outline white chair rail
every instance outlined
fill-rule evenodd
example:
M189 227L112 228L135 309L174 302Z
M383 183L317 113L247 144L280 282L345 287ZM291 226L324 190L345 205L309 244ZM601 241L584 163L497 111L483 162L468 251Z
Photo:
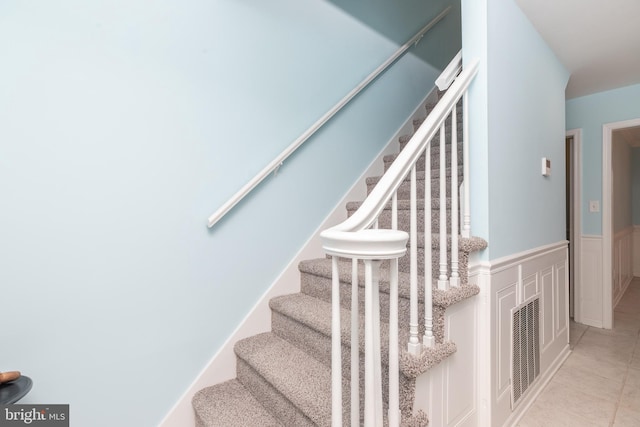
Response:
M399 346L406 345L409 353L417 355L426 347L434 347L432 300L432 289L434 285L443 290L460 285L458 250L458 236L469 237L471 219L469 209L469 154L467 90L478 70L478 61L473 61L461 71L461 54L457 54L438 80L446 92L357 211L343 222L321 233L324 249L333 259L332 300L332 426L341 426L343 418L340 324L340 305L339 258L348 259L352 261L351 320L351 426L360 425L360 413L358 319L358 265L360 261L364 264L365 276L365 356L364 426L383 426L383 401L380 335L379 269L382 260L388 260L390 288L389 329L389 357L388 426L393 427L399 426L401 419L399 400ZM424 292L425 296L424 335L419 337L420 324L418 310L418 229L417 164L423 155L425 163L424 226L425 257L424 262ZM399 260L407 251L407 242L409 247L410 311L408 343L400 343L398 329L398 292ZM450 250L440 250L436 274L432 271L432 239L431 154L432 142L439 144L439 194L438 231L440 248L447 248L450 240ZM409 228L406 232L398 230L398 189L408 178L410 182L409 197L410 215ZM463 183L458 182L458 150L457 103L462 99L463 106ZM379 229L379 216L391 204L391 229ZM450 210L451 224L447 226L447 190L450 195ZM447 163L447 137L451 145L450 158ZM451 179L447 180L447 164L451 169ZM463 211L458 211L459 201L460 197ZM452 129L447 136L447 122ZM439 131L439 139L434 140Z

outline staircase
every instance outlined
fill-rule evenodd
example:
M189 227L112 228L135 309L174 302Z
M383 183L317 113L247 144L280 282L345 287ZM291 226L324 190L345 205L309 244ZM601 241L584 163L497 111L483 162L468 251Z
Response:
M274 298L270 302L272 317L271 331L236 342L237 378L199 391L192 400L197 427L230 426L331 426L331 309L332 261L329 257L300 262L301 292ZM433 251L433 307L435 347L424 349L419 356L408 354L406 346L409 334L410 288L409 254L399 259L400 405L403 426L427 426L427 414L413 410L416 378L455 352L455 343L444 341L444 317L446 308L478 293L478 288L467 281L467 270L469 254L487 247L483 239L458 237L460 286L444 290L437 290L438 258L440 249L439 226L440 190L439 177L434 173L425 177L424 161L418 161L418 198L424 199L426 185L431 186L433 218L431 242L423 237L417 239L418 259L424 260L424 250ZM351 260L339 260L343 393L343 425L350 425L349 407L350 403L351 299L352 265ZM389 261L382 263L380 271L381 342L382 346L383 386L387 388L389 296ZM409 230L409 181L398 189L398 229ZM357 272L359 288L360 321L359 333L360 359L364 360L364 270L361 264ZM391 209L388 205L379 218L379 228L391 228ZM432 171L437 171L439 166L439 147L435 143L431 150ZM418 231L424 231L424 203L418 200ZM447 158L452 148L457 150L462 159L462 128L458 126L458 146L447 145ZM358 209L360 202L351 202L345 207L350 215ZM447 169L447 180L456 172L462 181L462 166L455 170ZM418 295L419 311L424 313L424 289ZM380 177L367 178L367 187L370 192ZM385 156L385 170L391 165L397 155ZM409 134L400 138L400 149L404 148L410 138ZM360 400L363 401L364 375L361 371ZM418 276L424 276L425 265L418 262ZM447 237L446 251L451 251L451 236ZM451 203L450 194L446 195L447 210ZM435 105L428 104L425 113L429 112ZM413 123L416 129L421 125L420 120ZM364 406L360 403L361 423ZM422 326L420 336L425 332ZM385 415L387 403L385 396Z

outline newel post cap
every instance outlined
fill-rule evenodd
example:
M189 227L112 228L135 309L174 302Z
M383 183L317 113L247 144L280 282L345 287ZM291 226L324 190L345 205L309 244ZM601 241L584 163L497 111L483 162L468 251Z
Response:
M334 256L349 258L366 259L390 259L402 257L406 252L409 237L408 233L399 230L379 229L368 229L355 232L350 232L331 229L322 231L321 236L323 243L323 247L327 254Z

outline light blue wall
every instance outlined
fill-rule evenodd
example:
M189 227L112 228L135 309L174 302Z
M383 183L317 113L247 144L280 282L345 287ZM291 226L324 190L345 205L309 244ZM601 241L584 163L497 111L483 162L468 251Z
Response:
M433 18L446 8L451 7L450 12L439 24L431 29L424 37L421 43L413 50L414 54L423 59L436 68L444 68L460 49L461 43L460 0L434 0L430 1L416 0L403 0L400 8L398 2L383 0L330 0L331 2L379 33L399 44L404 44Z
M464 17L480 22L480 31L486 31L486 44L476 41L470 49L463 51L467 61L472 57L478 57L486 63L486 76L482 74L477 84L485 89L474 88L478 96L472 102L470 114L486 109L485 125L480 123L472 132L471 145L481 145L472 149L472 155L479 154L477 159L472 158L472 192L479 186L481 198L476 194L472 201L472 232L488 239L489 247L484 256L490 260L563 240L565 235L564 208L564 91L569 75L513 0L488 0L484 9L477 5L468 4L470 8L481 8L474 15L466 14L465 9L469 2L463 2L463 44L469 39L482 38L483 34L468 33ZM541 177L541 160L544 156L552 161L551 177Z
M616 122L640 118L640 85L633 85L609 91L602 92L587 96L571 99L566 102L566 129L582 129L582 155L583 159L582 172L582 233L588 235L602 235L602 214L589 212L588 206L589 200L599 200L602 204L602 145L603 125Z
M632 199L631 203L632 207L632 221L633 225L640 225L640 147L632 148L632 176L631 174Z
M34 387L24 403L70 403L73 426L153 426L164 416L312 232L433 85L437 70L408 55L328 126L211 232L205 226L207 217L268 162L396 49L395 44L325 1L175 1L4 1L0 7L0 266L0 294L4 303L0 315L0 370L20 370L34 379Z
M488 146L489 142L488 129L488 59L488 41L487 0L462 0L462 28L463 62L465 67L475 60L479 60L479 71L474 81L469 88L469 124L470 146L470 168L471 226L473 235L488 238L489 230L489 216L488 201L489 195ZM488 260L489 249L482 252L483 259Z

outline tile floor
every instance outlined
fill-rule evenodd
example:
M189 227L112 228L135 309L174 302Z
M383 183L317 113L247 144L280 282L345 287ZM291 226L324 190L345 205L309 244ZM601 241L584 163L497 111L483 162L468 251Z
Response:
M571 322L570 342L573 351L518 424L521 427L543 426L548 427L631 426L640 427L640 278L636 278L632 282L614 312L614 329L604 330Z

